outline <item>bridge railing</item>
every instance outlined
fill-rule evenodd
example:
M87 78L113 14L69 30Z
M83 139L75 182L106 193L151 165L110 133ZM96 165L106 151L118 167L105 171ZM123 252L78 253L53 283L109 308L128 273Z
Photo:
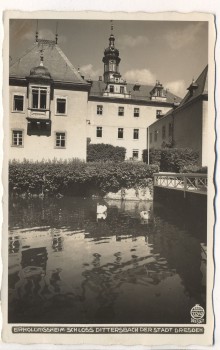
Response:
M187 173L155 173L154 176L154 186L167 188L191 192L195 192L203 194L207 194L207 174Z

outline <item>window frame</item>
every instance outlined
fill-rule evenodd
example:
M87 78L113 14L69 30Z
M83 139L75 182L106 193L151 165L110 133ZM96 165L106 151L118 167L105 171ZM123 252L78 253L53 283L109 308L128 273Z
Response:
M118 106L118 116L124 116L124 106ZM121 108L121 112L120 110Z
M49 110L50 100L50 86L44 85L30 85L29 92L29 108L34 111L36 111L45 112ZM41 108L40 106L40 102L41 98L40 97L39 99L40 91L45 91L46 93L46 104L45 108ZM33 92L34 90L38 90L38 107L33 107Z
M17 128L15 129L11 129L11 147L15 147L22 148L24 147L24 129L21 129ZM21 132L22 139L22 143L21 145L17 144L14 144L14 133L16 132Z
M133 140L139 140L139 129L135 129L137 128L133 129ZM135 137L136 136L138 137Z
M57 131L53 132L55 133L55 144L54 148L59 149L66 149L67 138L66 135L67 135L66 131ZM65 139L64 137L64 140L65 144L66 145L62 146L57 145L57 134L64 134ZM63 139L59 140L62 141L62 140Z
M100 116L101 115L103 115L103 105L97 105L96 114Z
M103 137L103 127L101 126L96 126L96 138L97 138L99 139ZM101 136L98 136L98 132L101 132Z
M139 117L140 117L140 108L136 107L134 107L133 117L136 117L134 118Z
M159 111L157 108L156 113L156 117L163 115L162 114L162 110L160 109Z
M13 92L12 97L12 112L15 113L25 113L25 93ZM23 110L15 110L14 108L14 104L15 96L22 96L23 98Z
M124 86L120 86L120 94L124 94L125 92L125 87Z
M109 85L109 91L110 93L114 93L114 85Z
M139 159L139 149L133 149L132 152L132 158L135 159ZM137 152L137 157L134 156L134 152Z
M119 141L120 140L124 139L124 128L118 128L117 133ZM119 133L120 131L118 130L122 130L122 137L119 137Z
M67 96L56 96L55 99L55 115L67 116ZM57 111L57 107L58 99L66 100L65 101L65 113L60 113Z

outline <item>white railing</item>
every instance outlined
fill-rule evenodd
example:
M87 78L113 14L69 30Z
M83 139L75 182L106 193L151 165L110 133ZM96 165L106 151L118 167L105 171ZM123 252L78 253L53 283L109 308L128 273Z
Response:
M194 192L202 194L207 194L207 174L187 173L155 173L154 176L154 186L159 187L169 188L172 189L181 190L185 192Z

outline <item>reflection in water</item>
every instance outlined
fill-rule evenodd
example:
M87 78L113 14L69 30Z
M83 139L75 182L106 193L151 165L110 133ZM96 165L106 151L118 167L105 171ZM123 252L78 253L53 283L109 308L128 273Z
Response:
M69 198L63 198L58 200L19 200L11 204L9 246L9 322L18 323L146 323L190 323L190 309L197 303L205 307L206 269L206 235L199 225L199 233L194 222L192 226L168 208L148 202L107 201L108 213L97 213L97 201Z

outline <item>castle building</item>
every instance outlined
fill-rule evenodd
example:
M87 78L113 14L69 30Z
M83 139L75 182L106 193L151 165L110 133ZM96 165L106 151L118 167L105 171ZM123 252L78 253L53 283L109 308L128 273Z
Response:
M143 150L147 148L147 127L173 107L174 103L180 102L180 98L165 90L162 84L157 80L154 87L137 83L127 83L121 76L119 67L120 63L119 51L115 46L115 39L112 33L109 38L109 46L105 49L103 58L104 68L103 80L100 76L98 81L91 81L91 87L88 99L88 118L89 122L87 136L91 141L91 143L104 143L111 144L115 146L121 146L126 148L126 159L142 159Z
M188 88L187 93L179 105L177 104L163 116L149 126L149 148L157 149L167 145L173 146L177 148L189 148L199 152L199 161L202 166L207 166L209 154L208 141L208 67L207 65L195 82L194 79Z
M82 79L82 78L56 43L56 41L43 40L37 39L35 44L10 66L9 88L10 94L10 121L11 141L9 154L9 158L18 160L29 159L29 160L68 159L75 158L86 159L86 126L88 94L91 85Z
M57 44L57 35L55 40L42 40L36 34L36 42L20 57L12 62L9 69L10 113L9 118L11 131L9 158L19 160L27 159L32 160L65 159L78 158L86 161L86 147L88 139L91 143L103 143L126 147L126 159L142 159L142 151L147 148L147 128L181 100L165 89L159 81L153 86L142 85L137 82L132 84L125 81L122 77L119 69L120 61L119 52L115 45L115 36L111 33L109 40L109 46L105 49L103 58L104 68L103 78L99 77L98 81L85 80L71 63Z

